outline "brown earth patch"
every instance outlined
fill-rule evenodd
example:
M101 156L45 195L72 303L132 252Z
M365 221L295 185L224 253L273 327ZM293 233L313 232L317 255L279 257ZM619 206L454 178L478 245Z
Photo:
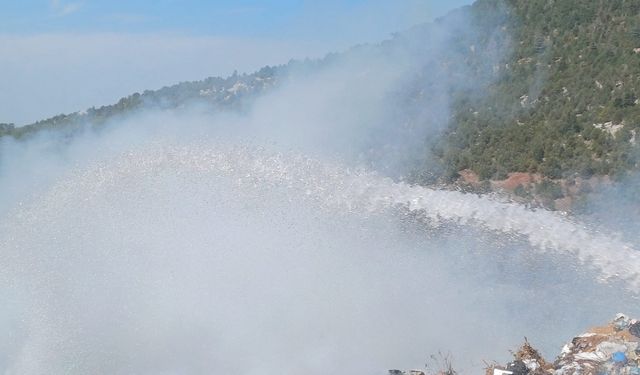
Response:
M476 173L469 169L464 169L466 170L463 170L458 173L460 176L461 180L465 183L474 185L479 184L480 180L478 175Z
M499 181L493 181L493 185L498 188L501 188L505 190L512 191L516 189L519 186L527 187L532 184L540 182L542 179L540 175L536 174L521 172L512 172L514 173L509 173L507 179Z

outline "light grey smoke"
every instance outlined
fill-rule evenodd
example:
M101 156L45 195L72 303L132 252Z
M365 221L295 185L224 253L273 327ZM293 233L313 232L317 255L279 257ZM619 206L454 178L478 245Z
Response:
M592 273L565 269L575 267L572 259L561 254L532 257L528 246L514 236L475 233L446 226L415 222L404 209L389 204L373 210L368 201L387 184L302 157L211 143L177 146L163 144L126 154L71 175L0 227L5 258L1 274L10 302L2 320L15 333L9 338L19 349L6 351L5 370L9 373L89 373L149 373L382 373L388 367L421 366L430 353L449 349L457 355L460 369L479 369L484 358L500 358L525 335L554 349L556 331L567 332L586 321L613 313L605 301L616 301L624 292L588 281ZM577 304L590 311L568 316ZM355 190L361 192L361 200L344 193ZM594 302L583 301L585 294Z
M207 373L268 374L385 373L388 368L423 366L429 355L441 350L453 352L455 366L470 373L479 371L485 360L504 360L525 335L548 355L556 352L568 336L621 310L637 315L637 270L632 245L589 230L560 216L486 198L409 186L394 179L417 157L411 154L448 119L447 94L451 87L465 81L465 71L448 78L441 69L423 70L444 53L453 29L465 28L464 16L433 35L418 54L401 47L382 50L364 47L308 71L293 71L277 90L258 99L246 113L208 113L200 107L142 113L66 140L47 132L25 142L2 141L0 173L0 298L0 369L7 374L62 374L115 373L160 374ZM438 84L418 84L413 93L424 91L423 99L409 106L401 94L411 77L421 77ZM412 47L419 39L404 41Z

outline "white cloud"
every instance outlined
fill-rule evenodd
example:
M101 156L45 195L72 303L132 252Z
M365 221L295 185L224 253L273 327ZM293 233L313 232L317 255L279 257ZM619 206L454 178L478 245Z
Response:
M82 2L76 2L66 3L59 0L50 0L50 6L52 10L54 15L60 17L68 15L76 12L82 8L83 4Z

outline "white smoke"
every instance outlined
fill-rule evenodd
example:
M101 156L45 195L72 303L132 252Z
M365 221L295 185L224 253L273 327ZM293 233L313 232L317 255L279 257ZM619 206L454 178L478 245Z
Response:
M48 132L23 142L2 140L0 175L0 275L3 309L0 315L0 369L8 374L138 373L143 374L209 373L268 374L383 373L391 367L420 367L437 350L452 351L457 368L477 372L486 360L504 360L525 335L548 354L556 353L566 337L621 310L637 314L638 262L632 245L598 234L559 215L475 196L411 186L389 178L411 158L404 153L439 131L448 115L446 93L466 75L451 80L444 76L428 95L435 100L424 113L413 107L422 122L404 124L401 102L392 100L424 62L402 48L382 51L363 48L311 71L293 72L277 90L257 100L247 114L210 114L200 108L146 112L64 140ZM435 61L447 47L449 33L442 29L420 52Z
M422 365L429 354L445 348L461 357L456 363L463 369L479 369L485 356L500 357L525 334L546 343L553 331L574 328L578 322L549 322L548 305L527 299L542 298L564 313L579 302L597 316L612 314L602 301L619 297L612 289L583 283L589 278L571 270L571 281L562 280L565 270L543 265L556 259L571 265L571 258L553 253L537 266L514 237L505 234L480 240L469 234L447 235L446 223L404 221L407 206L434 219L474 220L493 229L511 231L519 226L495 228L495 209L522 223L536 223L535 213L525 212L516 207L456 193L410 188L364 172L353 172L298 156L214 143L154 145L75 172L2 225L0 246L4 249L3 282L15 295L3 320L21 322L12 340L20 349L6 355L6 372L11 373L166 373L381 373L388 367ZM599 299L592 305L581 300L580 292ZM504 251L512 259L496 269ZM467 206L474 207L475 215L455 210ZM526 307L527 317L514 313Z

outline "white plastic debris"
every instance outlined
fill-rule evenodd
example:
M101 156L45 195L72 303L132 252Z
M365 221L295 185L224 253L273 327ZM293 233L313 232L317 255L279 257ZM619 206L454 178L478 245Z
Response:
M538 369L540 366L540 364L534 359L522 359L523 362L530 371L534 371Z
M631 324L631 320L630 319L627 315L620 313L618 313L615 317L612 323L616 330L620 331L625 329Z
M574 355L574 359L576 360L583 361L591 361L600 362L604 361L609 357L600 352L579 352Z
M572 350L573 344L569 343L570 344L565 344L562 349L561 354L563 355L570 354Z
M626 315L622 313L618 313L618 315L617 313L614 319L614 322L621 320L629 321L629 317Z
M618 352L627 352L627 346L622 344L617 343L608 341L604 341L596 346L596 352L604 357L603 361L610 358L613 353Z

